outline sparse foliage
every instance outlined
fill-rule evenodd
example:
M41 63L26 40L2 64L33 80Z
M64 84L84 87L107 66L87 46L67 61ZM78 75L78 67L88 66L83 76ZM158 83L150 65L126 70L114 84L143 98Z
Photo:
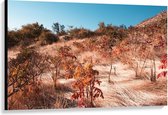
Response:
M12 95L21 90L23 90L26 85L29 85L34 83L38 81L38 77L43 74L43 73L46 69L47 64L45 62L45 58L43 57L39 54L33 50L31 49L25 49L20 53L16 59L12 59L8 64L8 70L9 68L8 77L8 97L12 96Z
M161 66L160 64L159 69L162 69L162 73L161 71L157 76L157 78L164 77L168 76L167 75L167 69L166 71L167 67L167 54L164 54L160 62L161 62Z
M74 75L74 78L77 80L74 85L73 83L73 88L77 90L72 96L73 99L78 100L78 106L81 107L87 107L87 104L85 102L86 99L90 99L90 106L93 107L94 105L94 100L99 97L104 98L102 90L97 87L96 86L96 85L100 85L101 81L100 81L95 77L100 73L96 70L92 69L93 67L94 66L90 63L87 63L83 66L80 64L76 67Z

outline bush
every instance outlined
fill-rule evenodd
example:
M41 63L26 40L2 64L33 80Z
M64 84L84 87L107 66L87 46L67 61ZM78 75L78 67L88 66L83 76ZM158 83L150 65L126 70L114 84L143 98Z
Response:
M20 34L21 33L23 38L27 38L32 39L39 37L44 29L43 25L41 24L40 26L37 22L35 23L25 25L24 24L20 30Z
M8 38L7 40L8 44L8 48L10 48L14 46L18 45L18 44L20 41L21 34L17 31L8 31L7 39Z
M23 49L18 55L16 59L15 58L11 59L8 63L8 97L10 97L15 94L21 90L26 86L34 83L37 82L39 76L43 74L47 70L48 64L45 59L47 59L44 56L36 52L34 49L30 48L31 49Z
M51 44L54 42L57 42L59 39L56 35L51 33L52 32L47 31L43 31L39 37L40 43L40 45L44 45Z
M122 25L118 27L119 26L113 26L110 24L106 26L106 25L103 24L105 23L100 23L99 26L99 28L95 31L96 35L101 36L106 35L112 38L121 40L126 37L127 37L127 29L125 25Z
M33 43L37 40L39 39L36 39L40 36L43 31L47 31L48 30L44 28L42 24L40 25L37 23L33 23L31 24L23 25L21 29L14 31L16 30L8 31L8 48L10 48L14 46L19 45L24 46L24 47L29 45Z
M73 28L75 29L71 29L69 32L71 37L81 39L90 37L94 35L94 32L91 31L87 29L81 28Z
M13 97L8 98L8 108L9 110L24 109L44 109L65 108L69 108L76 107L76 105L75 101L67 99L63 96L63 93L57 93L53 87L51 86L53 85L46 85L41 83L43 82L38 82L38 83L26 86L24 89L12 96Z
M59 36L59 40L62 41L67 41L72 39L73 38L69 35L61 35L63 36Z

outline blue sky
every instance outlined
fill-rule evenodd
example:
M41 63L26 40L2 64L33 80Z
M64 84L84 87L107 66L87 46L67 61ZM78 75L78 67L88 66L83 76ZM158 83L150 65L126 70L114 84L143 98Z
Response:
M167 7L163 6L141 6L123 5L101 4L91 4L71 3L49 2L42 2L22 1L8 0L8 25L9 29L13 29L15 28L19 29L21 26L30 23L37 22L44 25L45 28L51 29L51 27L54 22L58 22L66 26L67 27L71 25L75 27L84 27L93 30L97 28L98 27L98 23L103 21L106 24L118 25L125 24L126 26L135 25L146 19L156 15L157 14L162 11L167 9Z

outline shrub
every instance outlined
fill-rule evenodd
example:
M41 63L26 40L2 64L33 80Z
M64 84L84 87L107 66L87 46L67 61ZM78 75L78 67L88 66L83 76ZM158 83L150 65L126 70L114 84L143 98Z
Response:
M110 24L109 23L106 27L104 24L105 23L100 23L99 26L99 28L95 31L96 35L103 36L101 35L106 35L112 38L118 39L121 40L125 37L127 37L127 29L125 25L122 25L118 27L119 26L113 26Z
M67 41L72 39L73 38L69 35L61 35L63 36L59 36L59 40L63 41Z
M8 63L8 97L10 97L21 90L26 86L34 83L39 79L36 79L46 71L48 65L46 61L46 58L32 49L23 49L18 55L16 59L11 59Z
M73 28L75 29L71 29L69 32L69 33L71 37L81 39L93 36L94 34L95 33L90 30L83 28Z
M53 42L57 42L59 39L56 35L51 33L52 32L46 31L48 32L44 31L44 33L43 31L39 38L40 42L41 45L52 44Z
M8 48L10 48L14 46L18 45L18 44L20 41L21 34L17 31L15 31L11 30L13 31L8 31L7 37L8 39L7 40L8 44Z
M14 46L18 45L25 46L23 47L30 45L32 43L34 43L44 30L45 31L50 31L46 29L42 26L44 25L40 25L37 23L33 23L31 24L23 25L21 29L14 31L16 30L8 31L8 48L10 48Z
M41 24L40 26L37 22L35 23L25 25L24 24L20 30L21 35L22 33L22 38L26 38L33 39L39 37L44 29L43 25Z
M55 91L51 85L46 85L41 83L43 82L41 82L31 85L25 87L24 90L19 92L12 96L13 97L8 98L8 104L9 104L8 108L9 110L24 109L43 109L66 108L71 108L76 106L76 103L73 101L65 98L61 92L59 93L55 92Z

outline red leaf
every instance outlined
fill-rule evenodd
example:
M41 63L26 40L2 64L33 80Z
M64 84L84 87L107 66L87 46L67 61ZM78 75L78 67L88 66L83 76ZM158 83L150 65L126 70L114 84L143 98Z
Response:
M167 73L167 71L163 71L157 75L157 78L164 77L166 77Z
M78 99L79 98L79 94L78 93L74 93L71 97L73 99Z
M82 98L81 97L78 101L78 107L83 108L81 107L85 107L84 99Z

